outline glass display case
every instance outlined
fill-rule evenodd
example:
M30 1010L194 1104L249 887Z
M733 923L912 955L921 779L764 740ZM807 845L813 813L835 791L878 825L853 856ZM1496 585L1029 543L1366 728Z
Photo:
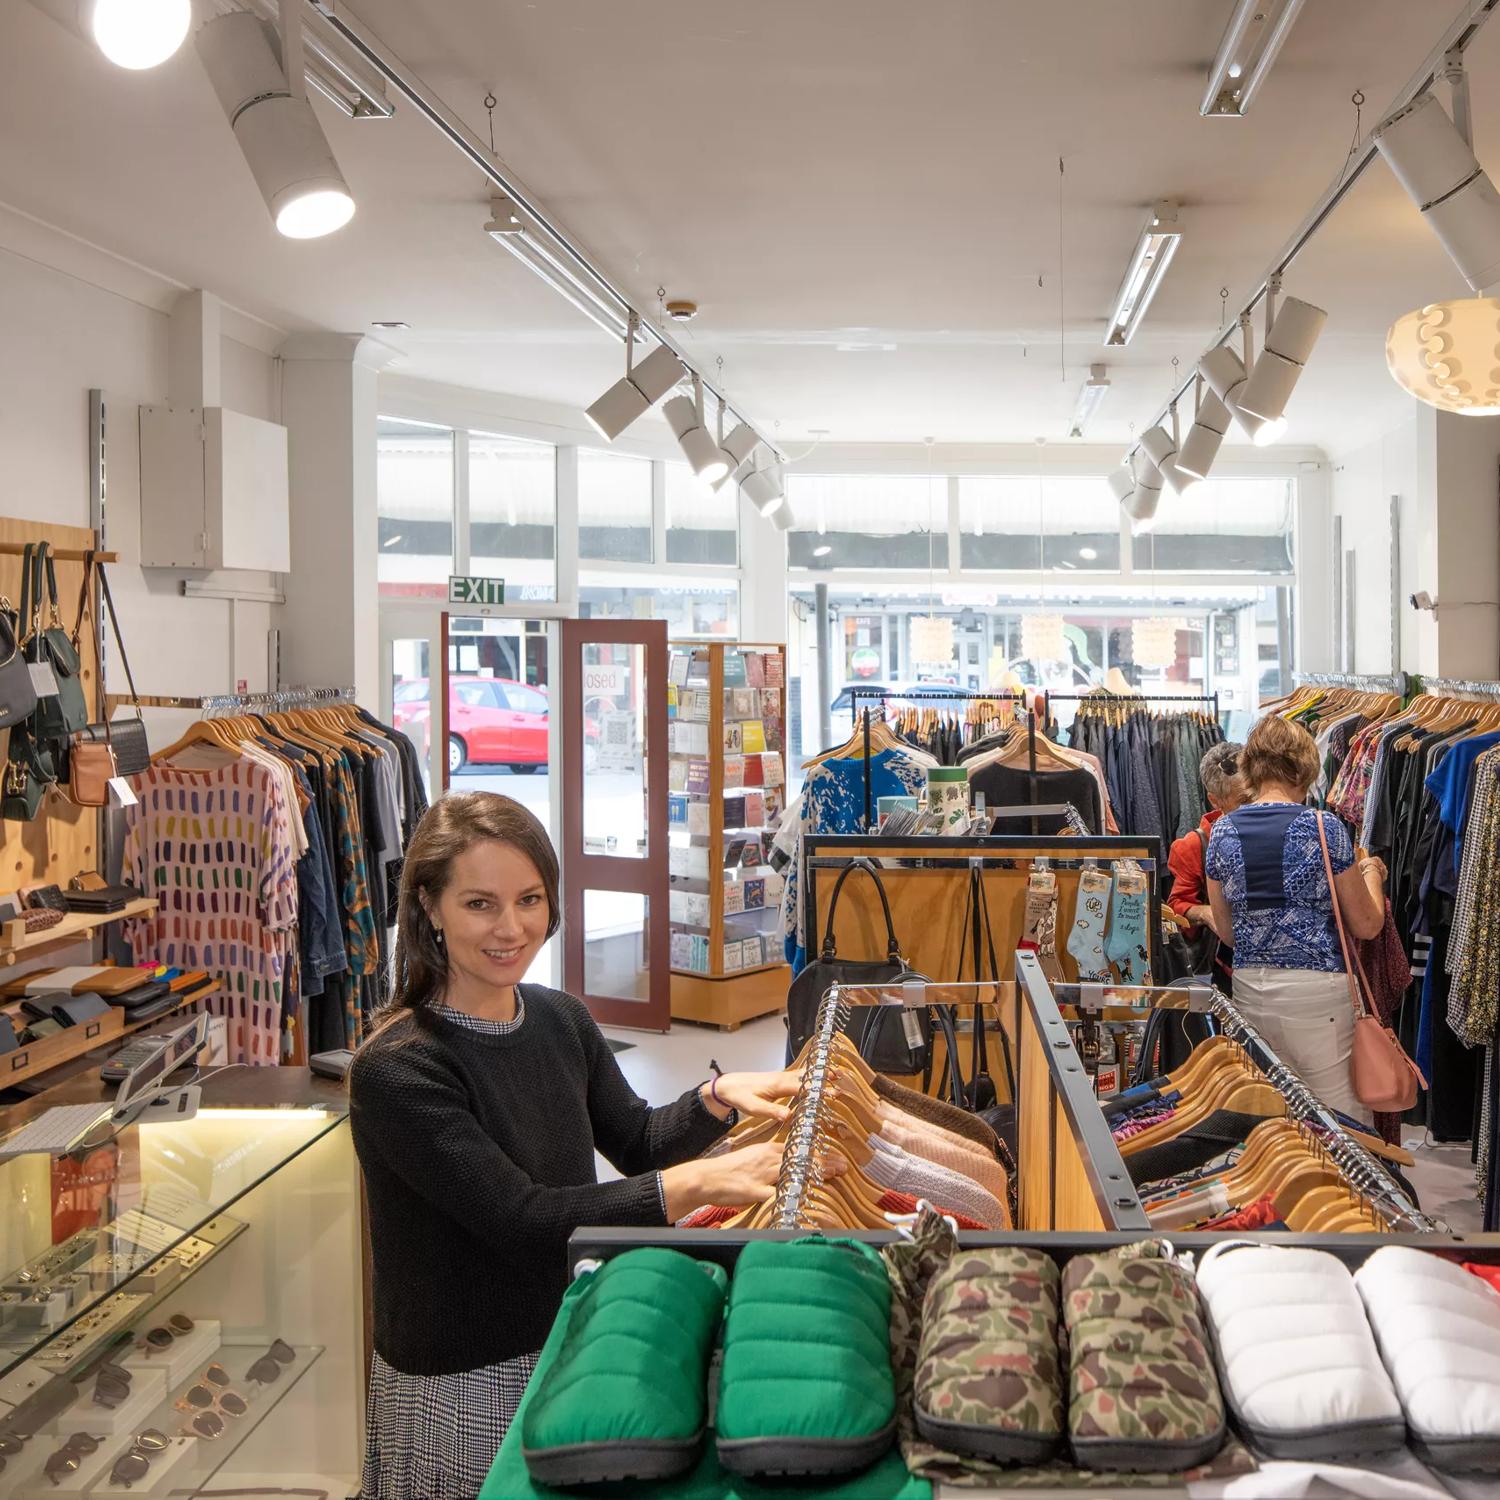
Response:
M205 1103L189 1121L99 1131L96 1143L59 1158L35 1152L0 1162L0 1498L25 1496L193 1496L207 1489L353 1493L359 1472L365 1362L364 1285L357 1168L343 1098L299 1070L275 1069L273 1084L241 1079L235 1092L208 1084ZM39 1108L31 1103L0 1115L0 1134L8 1134ZM283 1096L268 1107L231 1103L259 1092ZM285 1098L294 1080L302 1084L301 1100Z
M782 1008L788 983L778 919L784 881L770 866L771 845L786 805L785 725L786 721L785 648L779 645L695 641L670 643L669 652L669 793L672 1016L727 1026Z

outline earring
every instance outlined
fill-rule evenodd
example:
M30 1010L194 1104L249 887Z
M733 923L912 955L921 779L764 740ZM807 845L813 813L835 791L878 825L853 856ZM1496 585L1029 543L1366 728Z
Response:
M434 925L433 929L435 940L439 947L444 946L445 941L442 927Z

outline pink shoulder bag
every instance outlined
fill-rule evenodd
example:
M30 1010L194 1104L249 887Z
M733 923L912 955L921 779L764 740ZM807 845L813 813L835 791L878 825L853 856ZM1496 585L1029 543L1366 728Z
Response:
M1415 1063L1404 1051L1395 1033L1381 1022L1368 995L1368 984L1358 957L1345 933L1322 814L1315 813L1322 854L1343 954L1355 1019L1351 1060L1351 1079L1356 1098L1376 1112L1404 1112L1416 1102L1419 1088L1428 1084Z

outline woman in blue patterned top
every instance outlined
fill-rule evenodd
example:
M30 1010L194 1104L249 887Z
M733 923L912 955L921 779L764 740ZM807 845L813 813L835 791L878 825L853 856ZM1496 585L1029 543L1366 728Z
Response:
M1385 867L1377 857L1357 858L1349 834L1337 817L1305 807L1306 797L1320 770L1315 741L1303 727L1271 714L1254 726L1239 762L1252 800L1216 823L1209 845L1206 869L1214 926L1235 951L1233 991L1236 1004L1277 1053L1327 1106L1364 1121L1371 1116L1355 1095L1350 1076L1354 1015L1335 915L1335 899L1350 940L1373 938L1383 928ZM1330 892L1319 835L1321 820L1335 878Z

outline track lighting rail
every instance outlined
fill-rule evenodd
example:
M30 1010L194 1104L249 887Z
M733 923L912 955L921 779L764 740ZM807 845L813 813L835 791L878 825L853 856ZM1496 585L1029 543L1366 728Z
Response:
M1224 345L1268 295L1273 299L1269 312L1274 316L1274 296L1284 274L1379 153L1373 132L1367 135L1248 296L1217 335L1205 353ZM1451 79L1454 68L1486 22L1500 6L1500 0L1469 0L1411 79L1377 118L1383 121L1404 108L1437 83ZM1185 379L1171 394L1154 417L1139 430L1145 431L1168 419L1176 403L1193 390L1196 376L1196 361Z
M355 19L350 11L333 0L304 0L327 24L441 135L498 190L510 199L527 223L549 239L585 279L596 282L639 320L640 325L701 379L703 387L739 417L744 415L703 373L670 335L656 326L542 208L523 185L498 165L491 154L462 122L453 116L441 99ZM785 455L763 436L764 428L757 426L763 442L781 462Z

